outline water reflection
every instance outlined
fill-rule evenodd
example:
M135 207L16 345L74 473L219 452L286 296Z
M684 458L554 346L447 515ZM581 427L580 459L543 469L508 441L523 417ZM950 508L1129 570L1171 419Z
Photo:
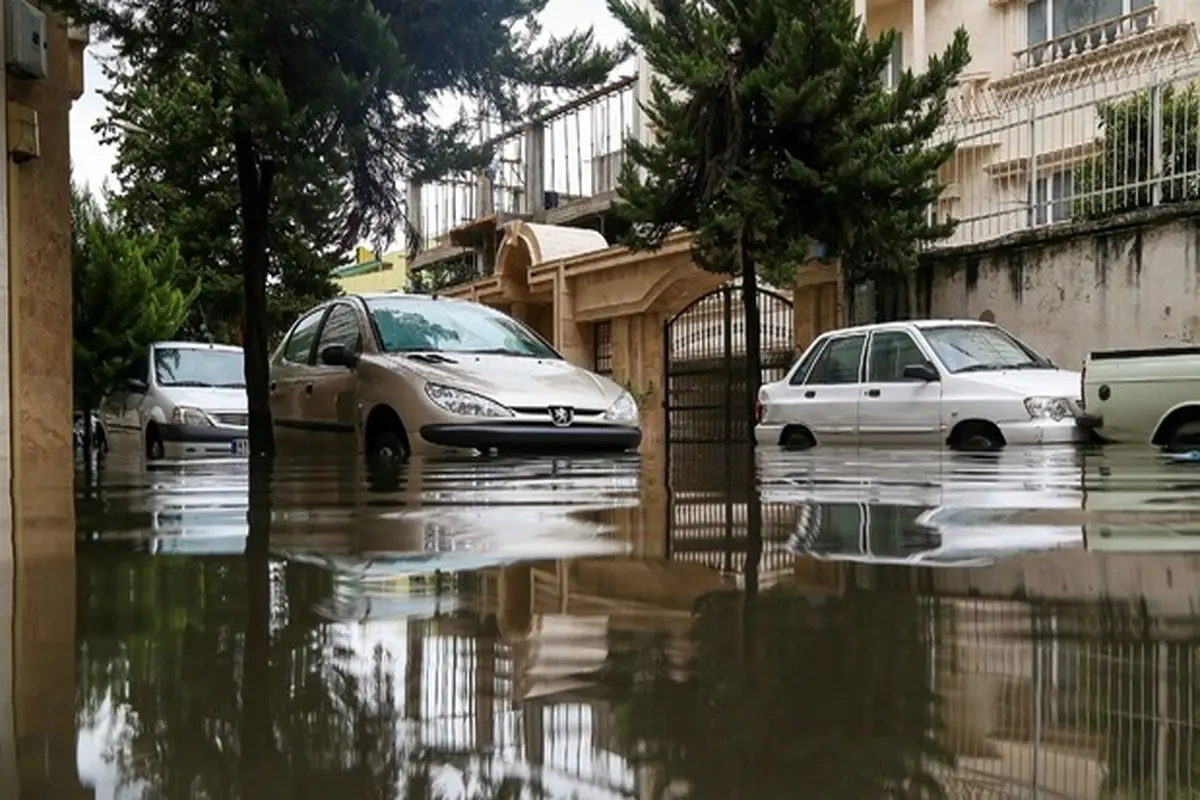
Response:
M720 454L697 448L674 453L669 464L632 459L423 462L386 473L344 462L277 463L267 482L248 493L245 465L195 464L145 472L137 465L110 468L82 498L74 633L78 780L100 798L285 797L441 798L598 797L795 798L952 797L1183 798L1200 791L1194 767L1198 573L1191 522L1199 467L1165 463L1146 451L1034 451L972 458L939 453ZM246 552L247 532L269 541L269 552ZM54 587L25 582L25 601Z

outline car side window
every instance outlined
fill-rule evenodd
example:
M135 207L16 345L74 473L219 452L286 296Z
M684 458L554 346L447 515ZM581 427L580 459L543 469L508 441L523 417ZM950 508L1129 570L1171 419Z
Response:
M360 352L362 344L362 334L358 316L350 306L343 304L338 304L333 306L325 320L320 333L317 353L320 354L325 349L333 345L340 345L352 352Z
M284 352L284 359L290 363L299 364L312 364L312 356L313 344L317 334L318 328L324 313L324 308L311 313L300 321L293 330L286 345Z
M869 382L902 382L906 380L902 374L907 366L927 363L928 359L923 353L909 334L902 331L887 331L874 334L869 347L867 378Z
M861 361L866 335L854 335L831 340L814 364L805 384L812 385L858 384Z
M802 385L804 382L813 365L821 355L828 341L828 340L819 341L815 347L810 347L800 363L793 372L788 384L793 385Z

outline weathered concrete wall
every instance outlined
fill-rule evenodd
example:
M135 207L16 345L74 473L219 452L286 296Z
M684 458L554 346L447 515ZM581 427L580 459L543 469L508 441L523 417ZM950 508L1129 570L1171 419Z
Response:
M977 319L989 315L1064 367L1076 368L1091 349L1124 346L1151 346L1192 343L1200 339L1200 209L1173 208L1135 214L1107 223L1048 230L1043 234L1016 238L989 247L936 256L929 260L931 281L918 292L921 315Z

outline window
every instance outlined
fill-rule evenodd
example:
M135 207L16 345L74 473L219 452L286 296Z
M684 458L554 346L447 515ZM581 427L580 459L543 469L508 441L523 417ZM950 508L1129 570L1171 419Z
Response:
M963 326L955 325L929 327L924 330L925 338L943 364L952 373L1014 369L1054 369L1052 364L999 327L984 325Z
M1042 48L1033 54L1033 63L1037 65L1080 52L1095 48L1103 42L1112 42L1118 33L1117 19L1140 10L1153 7L1157 0L1032 0L1027 7L1027 44L1032 46L1064 37L1079 31L1081 36L1069 38L1048 55ZM1135 21L1137 32L1145 30L1149 22L1149 16L1139 16ZM1099 25L1108 21L1115 21L1110 25Z
M380 346L386 352L432 352L490 354L560 360L560 356L543 339L515 320L495 310L476 303L400 296L373 298L367 301L369 312L378 333Z
M856 335L831 340L820 357L816 360L806 383L812 385L858 384L862 353L866 335Z
M797 367L793 373L789 383L791 385L802 385L805 381L806 377L812 366L816 362L828 340L819 340L806 351Z
M904 68L903 55L903 36L900 30L896 30L894 42L887 66L883 75L883 82L886 89L895 90L898 85Z
M319 324L324 314L324 309L320 309L301 319L292 332L285 348L284 359L289 362L296 364L307 364L312 363L312 351Z
M203 347L155 347L153 357L156 383L160 386L237 388L245 388L244 359L242 350L230 348L211 348Z
M1071 201L1073 197L1073 172L1069 170L1060 170L1037 180L1035 186L1034 208L1030 209L1031 225L1037 225L1069 221L1071 217Z
M594 323L594 372L601 375L612 376L612 324L610 320Z
M332 307L322 327L317 352L319 353L329 346L340 345L352 352L360 352L362 343L361 330L357 314L350 306L340 303Z
M868 361L868 382L904 382L903 373L905 368L910 365L927 363L927 359L910 335L899 330L875 333L871 340Z

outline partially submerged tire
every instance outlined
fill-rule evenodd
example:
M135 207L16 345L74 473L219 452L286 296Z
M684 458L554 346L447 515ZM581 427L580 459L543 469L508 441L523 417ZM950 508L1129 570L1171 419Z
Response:
M165 445L160 432L156 424L152 423L146 429L145 437L146 457L151 460L158 460L165 457Z
M1190 420L1182 423L1173 431L1167 441L1165 448L1168 452L1186 452L1194 450L1200 450L1200 420Z
M393 431L386 431L375 436L368 446L368 456L379 461L392 462L401 462L407 460L410 454L407 444L399 434Z
M781 439L781 445L785 450L792 451L798 451L810 449L815 446L815 442L812 436L805 429L787 429Z
M984 452L995 452L1006 446L1003 437L994 426L983 423L969 423L953 437L951 445L953 449L963 452L979 453Z

